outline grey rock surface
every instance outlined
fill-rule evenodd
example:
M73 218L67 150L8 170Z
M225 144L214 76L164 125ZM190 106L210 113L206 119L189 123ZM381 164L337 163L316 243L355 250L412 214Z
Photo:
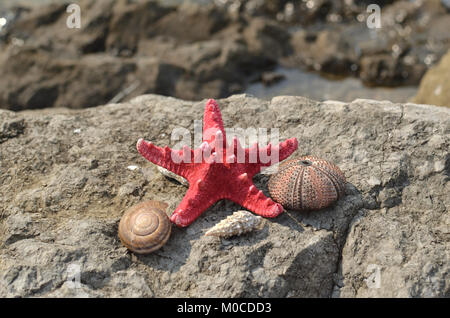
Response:
M450 108L360 100L348 104L335 101L318 102L300 97L280 96L266 102L244 94L218 100L226 128L279 128L280 140L296 136L300 146L292 156L317 155L338 165L347 177L347 195L332 207L314 212L287 211L274 219L268 219L263 230L227 239L203 236L206 231L241 207L229 201L219 201L187 228L174 227L168 243L159 250L149 255L135 255L122 246L117 234L119 219L127 208L144 200L153 199L167 202L171 213L185 195L186 187L170 180L158 172L156 166L142 158L135 149L136 141L142 137L160 146L174 146L170 133L177 127L184 127L193 133L194 120L202 120L205 101L193 102L155 95L143 95L123 104L112 104L81 110L53 109L20 112L0 111L0 297L326 297L450 297L449 263L450 239L450 183ZM268 174L255 175L255 184L267 194Z

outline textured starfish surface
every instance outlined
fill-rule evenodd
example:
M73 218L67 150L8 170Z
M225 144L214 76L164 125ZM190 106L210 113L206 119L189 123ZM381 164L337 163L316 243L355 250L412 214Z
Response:
M275 217L283 212L283 207L264 195L253 183L252 179L254 175L260 172L262 168L270 166L285 159L297 149L298 143L296 138L288 139L276 146L269 143L266 147L261 147L256 143L250 148L242 148L237 137L233 137L231 143L227 143L223 122L219 107L215 100L211 99L206 102L203 123L203 142L200 147L193 150L186 146L179 150L173 150L167 146L162 148L142 139L137 141L137 149L141 155L151 162L163 167L188 180L189 188L183 199L169 219L177 225L184 227L190 224L206 210L216 202L222 199L228 199L263 217Z

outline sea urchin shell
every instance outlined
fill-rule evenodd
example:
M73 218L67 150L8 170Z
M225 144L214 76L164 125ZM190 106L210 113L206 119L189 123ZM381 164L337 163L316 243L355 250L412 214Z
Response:
M337 166L323 159L311 156L304 156L298 158L287 160L279 165L279 171L269 179L268 187L271 197L285 208L295 210L318 210L329 206L340 198L345 194L345 187L346 183L345 176Z

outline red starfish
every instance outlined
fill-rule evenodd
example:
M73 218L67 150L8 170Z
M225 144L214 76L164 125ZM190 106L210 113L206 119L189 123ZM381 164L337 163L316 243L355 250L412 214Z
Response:
M172 150L168 146L161 148L140 138L137 143L137 149L142 156L153 163L163 167L188 180L189 188L183 199L170 218L172 222L179 226L186 226L190 224L214 203L222 199L228 199L259 215L266 217L275 217L283 212L283 207L265 196L262 191L257 189L252 181L253 176L261 171L262 167L267 167L285 159L297 149L298 143L296 138L291 138L274 147L269 143L265 148L260 148L256 142L251 148L243 149L237 138L233 137L231 145L227 145L224 127L219 107L214 99L209 99L206 104L203 123L203 144L198 148L194 150L185 145L180 151ZM278 150L278 156L273 156Z

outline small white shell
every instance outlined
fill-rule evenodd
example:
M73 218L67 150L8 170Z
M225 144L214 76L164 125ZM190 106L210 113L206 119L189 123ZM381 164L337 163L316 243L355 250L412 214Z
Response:
M140 168L139 167L139 166L134 165L130 165L126 167L128 168L127 169L131 171L133 171Z
M206 232L204 236L230 237L235 235L239 235L255 230L261 230L264 226L264 219L247 211L241 210L235 212L231 215L217 224Z
M189 187L189 185L188 181L184 178L164 168L160 166L157 166L158 171L165 176L169 178L173 179L177 181L183 185L187 187Z

